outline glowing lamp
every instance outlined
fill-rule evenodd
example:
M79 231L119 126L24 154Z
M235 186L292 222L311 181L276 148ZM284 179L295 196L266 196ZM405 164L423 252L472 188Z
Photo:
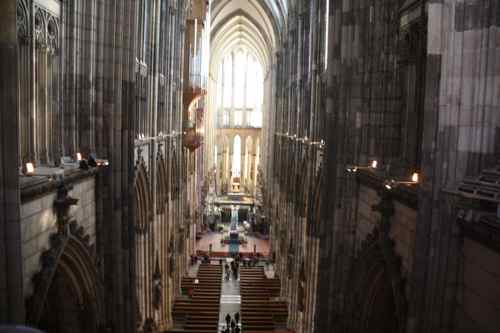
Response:
M377 160L373 160L371 164L371 167L375 169L378 167L378 162Z
M77 161L82 161L83 157L82 159L82 155L79 151L76 155Z
M35 168L33 163L29 162L27 163L26 164L26 174L29 175L33 175L35 171Z
M416 172L413 173L411 178L412 182L418 183L419 181L419 174Z

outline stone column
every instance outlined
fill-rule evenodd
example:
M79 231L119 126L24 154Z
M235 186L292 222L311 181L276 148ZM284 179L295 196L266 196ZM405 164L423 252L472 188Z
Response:
M22 268L19 183L18 168L19 155L18 134L18 98L17 72L18 52L16 18L16 0L5 0L0 2L0 18L2 22L2 29L0 29L0 110L0 170L0 322L22 323L24 319L24 302L22 286Z

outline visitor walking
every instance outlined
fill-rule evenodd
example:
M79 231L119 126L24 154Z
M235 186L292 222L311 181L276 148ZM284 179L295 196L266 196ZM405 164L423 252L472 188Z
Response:
M228 328L230 327L231 321L231 317L229 313L227 314L226 315L225 320Z

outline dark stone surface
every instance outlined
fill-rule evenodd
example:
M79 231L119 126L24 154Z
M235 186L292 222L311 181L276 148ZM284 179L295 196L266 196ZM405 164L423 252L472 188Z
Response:
M17 98L18 94L17 73L18 50L17 46L16 5L16 0L6 0L0 2L0 18L2 25L0 32L0 322L15 323L22 323L24 319L24 308L22 284L22 261L21 244L20 205L18 170L19 153L18 118L17 114L18 108Z

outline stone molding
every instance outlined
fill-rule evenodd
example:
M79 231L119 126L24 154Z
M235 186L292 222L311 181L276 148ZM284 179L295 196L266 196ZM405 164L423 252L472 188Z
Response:
M419 200L418 195L418 191L414 187L406 186L397 186L392 189L392 198L397 201L402 203L409 207L414 209L418 209L418 204ZM373 189L378 192L385 190L385 179L371 172L363 170L358 170L357 175L357 179L360 184L367 186Z
M47 194L56 191L59 186L63 183L70 185L84 180L90 178L95 177L101 170L97 168L86 170L80 170L80 169L70 172L64 176L63 180L54 180L50 178L46 177L34 177L31 181L31 179L23 184L21 184L21 201L23 204L30 201L34 200Z

